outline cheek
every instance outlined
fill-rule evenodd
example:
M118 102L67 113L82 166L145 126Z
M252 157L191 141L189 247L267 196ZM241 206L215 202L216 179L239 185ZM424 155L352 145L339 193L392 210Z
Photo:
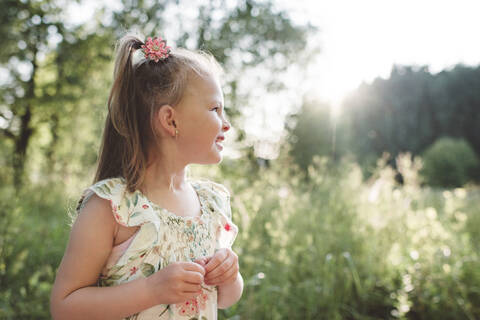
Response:
M207 112L209 113L204 114L202 113L188 118L184 123L184 128L180 131L180 135L184 131L183 137L185 138L184 143L193 146L196 144L204 144L209 142L214 143L217 136L221 133L222 121L218 115L211 111Z
M188 131L185 132L185 143L189 145L194 149L197 149L206 144L213 144L221 131L222 122L219 117L212 113L212 114L192 122L189 125Z
M197 123L197 127L202 131L198 133L204 135L209 135L215 137L220 133L222 122L219 116L212 112L206 117L205 117L203 122L199 124L200 123Z

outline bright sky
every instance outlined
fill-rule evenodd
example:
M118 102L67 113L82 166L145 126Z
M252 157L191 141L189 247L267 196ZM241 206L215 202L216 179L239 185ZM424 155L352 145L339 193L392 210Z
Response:
M388 78L393 64L410 65L429 65L429 70L434 73L452 67L458 63L475 66L480 63L480 43L477 39L480 26L478 15L480 11L480 0L457 0L453 1L435 0L364 0L360 1L350 0L332 0L328 1L316 0L278 0L274 2L282 8L287 8L295 20L301 22L308 20L321 29L317 38L323 50L310 76L314 81L310 81L311 91L335 104L349 91L356 88L363 81L371 82L376 77Z
M338 105L345 93L356 88L363 81L371 82L374 78L380 76L387 79L394 64L409 65L430 65L430 71L435 73L453 66L458 63L475 66L480 63L480 43L477 39L480 26L478 15L480 8L480 0L345 0L272 0L279 8L286 9L294 20L302 24L309 21L321 30L312 41L320 44L322 51L316 63L310 70L309 76L312 80L307 84L311 92ZM75 6L73 18L84 19L89 14L78 14L80 8L92 12L93 1L87 0L88 5Z
M330 102L336 112L343 97L349 92L357 88L362 81L370 82L377 77L388 78L393 64L416 66L428 65L431 72L435 73L450 68L459 63L472 66L480 65L480 41L478 41L480 0L328 0L272 0L278 8L287 10L294 21L303 24L309 21L319 28L319 33L311 39L312 43L321 45L321 52L316 61L309 69L305 81L298 78L298 72L280 76L290 90L280 94L267 94L255 86L246 88L253 96L252 105L244 107L245 123L241 125L247 134L247 140L256 145L260 143L265 147L256 147L256 151L266 148L265 157L275 157L277 147L285 133L283 122L286 115L292 112L292 105L298 104L305 92L310 97L317 97ZM80 23L74 19L86 20L93 8L100 5L96 0L86 0L82 6L75 5L71 6L72 23Z

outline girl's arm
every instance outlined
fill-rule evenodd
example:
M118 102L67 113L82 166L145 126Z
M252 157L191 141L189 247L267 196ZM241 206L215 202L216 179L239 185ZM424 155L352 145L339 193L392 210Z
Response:
M97 280L106 261L112 249L116 224L108 201L101 199L97 196L93 195L82 210L72 228L68 245L58 270L51 294L50 303L50 311L54 319L119 319L137 313L156 304L148 296L146 278L139 279L113 287L95 287Z
M218 291L217 304L219 309L225 309L231 306L237 302L240 298L242 294L243 290L243 278L239 272L237 278L233 283L226 285L218 285Z
M115 286L109 287L84 287L76 290L63 299L52 299L51 311L53 319L117 319L121 319L151 307L156 304L148 302L145 278L140 278L129 282Z

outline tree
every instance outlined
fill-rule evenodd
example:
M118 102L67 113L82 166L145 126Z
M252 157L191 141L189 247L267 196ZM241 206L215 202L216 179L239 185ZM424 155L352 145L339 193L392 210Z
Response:
M291 146L290 154L295 161L306 172L308 167L312 162L314 155L332 157L335 150L333 143L333 130L334 128L330 110L330 105L324 102L310 101L305 101L302 106L299 112L290 117L287 127L289 132L288 139Z
M205 4L198 4L198 16L193 20L180 9L178 16L172 16L168 10L192 6L192 2L180 1L149 2L145 1L122 1L122 8L115 10L108 7L101 8L87 25L74 26L65 21L62 4L53 0L39 2L2 0L0 33L4 41L0 55L0 69L9 76L0 86L0 122L2 161L8 169L0 177L5 184L14 183L18 190L21 186L27 162L35 171L41 180L50 177L54 179L81 176L84 171L94 165L106 110L105 106L111 79L113 44L128 30L138 30L147 36L156 34L172 25L178 37L167 39L175 44L193 49L201 48L211 51L229 72L225 89L228 113L233 120L239 117L241 108L249 99L248 94L242 88L242 82L252 82L244 77L246 71L261 66L271 75L266 82L256 84L266 87L265 91L281 89L281 85L275 75L295 61L300 61L308 33L315 29L310 26L295 26L285 12L274 10L271 2L239 1L233 6L228 1L212 1Z
M60 137L64 132L60 131L62 123L67 120L73 111L68 106L77 105L82 98L90 97L86 86L94 87L89 78L94 73L103 69L98 67L107 56L101 54L104 40L101 36L92 32L88 34L80 27L67 27L62 17L62 8L56 1L15 1L3 0L1 16L0 36L4 39L0 56L0 67L7 76L0 88L0 125L2 137L2 152L7 159L2 159L13 171L13 181L9 181L10 176L7 172L1 179L8 183L13 182L17 190L21 187L30 145L33 137L44 129L50 133L44 138L49 141L43 148L47 158L53 161L54 151Z
M373 157L377 158L384 152L390 153L392 160L401 152L410 152L414 155L419 155L440 137L447 136L466 139L472 146L478 155L480 155L480 116L477 111L480 105L480 94L477 89L480 84L480 67L472 68L458 65L450 71L443 71L435 75L431 74L426 66L420 68L393 66L389 79L375 79L372 84L363 84L351 95L346 100L343 107L346 126L350 132L345 132L350 138L350 148L357 156L361 162Z
M266 92L285 89L276 75L285 70L291 65L307 64L310 60L312 52L306 50L307 37L317 29L310 24L302 25L295 25L286 12L275 9L271 1L238 0L234 2L223 0L209 1L205 4L178 0L152 4L142 1L123 1L123 9L114 12L112 22L108 27L116 31L116 37L120 37L127 30L137 30L145 35L152 35L164 30L177 36L170 41L176 45L192 49L207 50L213 54L226 70L226 107L230 117L236 118L240 117L242 107L250 101L249 93L241 89L244 82L251 84L252 79L245 76L249 70L262 68L269 77L265 82L256 82L255 86L263 86ZM199 14L193 21L182 9L188 7L191 11L192 5ZM174 30L169 26L174 26Z

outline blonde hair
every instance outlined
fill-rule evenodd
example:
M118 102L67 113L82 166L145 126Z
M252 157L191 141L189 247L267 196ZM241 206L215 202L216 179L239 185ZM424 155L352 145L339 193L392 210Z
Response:
M145 177L150 143L156 140L153 117L161 106L167 104L175 107L183 96L188 82L192 75L203 77L210 76L220 77L223 71L221 67L212 54L202 51L193 51L180 48L172 50L168 58L156 62L134 52L142 47L143 43L137 36L126 35L120 40L117 46L114 73L114 79L108 101L108 113L105 124L94 183L107 178L122 176L126 181L128 190L132 192L140 187Z

